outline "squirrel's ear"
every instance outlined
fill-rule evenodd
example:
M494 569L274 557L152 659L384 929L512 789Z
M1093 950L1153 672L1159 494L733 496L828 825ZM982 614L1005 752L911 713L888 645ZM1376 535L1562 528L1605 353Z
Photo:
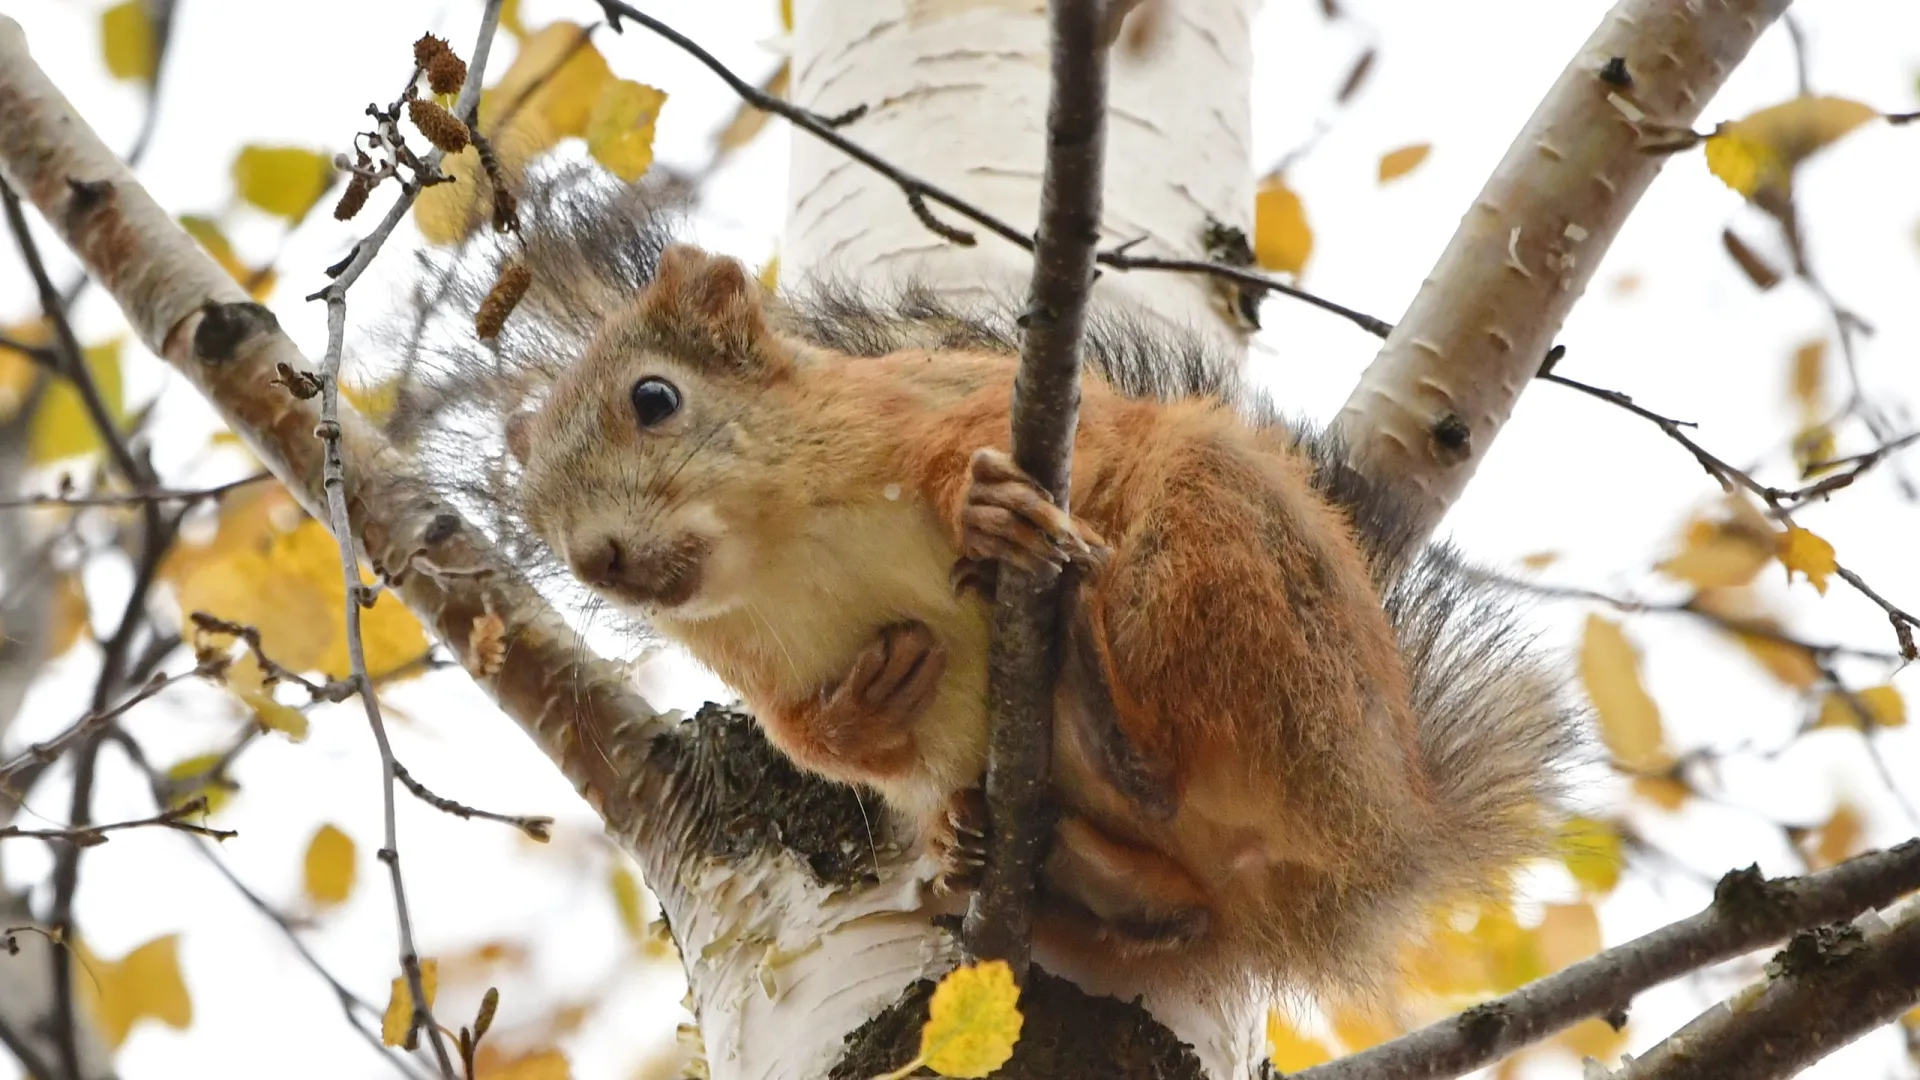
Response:
M715 256L688 245L672 244L662 253L655 276L643 298L643 308L650 322L671 344L713 354L729 364L759 369L784 368L789 355L767 327L757 284L738 260L724 256Z

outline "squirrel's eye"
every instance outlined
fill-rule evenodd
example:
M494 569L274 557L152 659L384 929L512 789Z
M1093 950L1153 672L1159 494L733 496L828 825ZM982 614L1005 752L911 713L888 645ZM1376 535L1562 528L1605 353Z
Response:
M676 387L664 379L656 377L646 377L636 382L630 392L631 402L640 426L646 428L660 424L675 414L680 409L681 397Z

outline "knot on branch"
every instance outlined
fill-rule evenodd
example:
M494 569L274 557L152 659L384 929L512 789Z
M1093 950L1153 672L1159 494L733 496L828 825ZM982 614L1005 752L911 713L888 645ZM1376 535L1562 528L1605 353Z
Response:
M205 363L224 363L239 355L242 346L256 337L279 332L277 317L267 308L257 303L247 301L229 303L209 302L201 308L202 318L193 335L193 352L196 357Z

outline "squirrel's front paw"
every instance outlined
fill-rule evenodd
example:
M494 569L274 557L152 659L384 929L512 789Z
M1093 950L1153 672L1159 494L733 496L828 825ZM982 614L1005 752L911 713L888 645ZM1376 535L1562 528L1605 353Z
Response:
M1057 507L1046 492L1003 451L983 447L973 453L960 518L960 546L962 559L953 576L956 589L964 585L979 587L989 582L966 565L985 560L1001 560L1036 575L1070 564L1092 568L1103 562L1108 552L1103 540L1084 523Z
M975 889L978 885L986 857L987 810L984 791L980 788L968 788L950 796L941 816L927 834L926 843L929 853L938 861L939 869L933 883L934 890L942 895Z
M874 778L885 778L911 767L914 753L913 724L931 704L946 666L946 654L926 625L916 621L886 625L856 658L847 676L826 693L812 723L814 748L847 771Z

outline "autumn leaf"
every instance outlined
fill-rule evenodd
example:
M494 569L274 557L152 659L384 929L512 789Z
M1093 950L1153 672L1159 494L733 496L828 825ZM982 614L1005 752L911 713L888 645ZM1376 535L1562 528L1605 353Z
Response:
M1589 958L1600 950L1602 938L1597 912L1590 902L1568 904L1548 904L1537 934L1541 958L1549 971L1557 971L1573 963Z
M277 701L255 656L246 651L229 665L225 673L225 685L252 713L255 720L265 730L280 732L296 743L303 742L309 734L309 720L300 710Z
M772 115L742 100L728 122L715 137L716 159L722 160L749 143L764 130ZM788 94L790 75L790 62L784 61L762 84L759 89L770 97L781 98Z
M509 1059L501 1060L483 1052L482 1058L476 1061L475 1080L570 1080L571 1075L569 1061L560 1050L551 1048Z
M60 574L53 586L50 625L45 655L50 658L62 655L72 648L90 628L90 613L85 592L78 574L70 571Z
M278 277L270 266L257 269L247 267L237 256L220 226L210 218L186 215L178 219L184 230L195 239L212 258L248 291L256 302L263 302L270 295Z
M1540 551L1523 556L1520 561L1521 565L1529 571L1542 571L1560 559L1560 553L1556 551Z
M1312 251L1313 237L1300 198L1276 175L1264 181L1256 195L1253 247L1257 264L1266 269L1300 275Z
M605 85L587 120L584 133L590 154L616 176L628 183L638 180L652 164L655 123L667 96L664 92L632 80L615 80Z
M237 192L243 200L261 210L294 221L302 219L333 183L333 167L328 156L319 152L293 147L247 145L242 147L231 166L231 176Z
M24 396L32 386L40 370L39 365L30 357L10 348L0 348L0 422L11 420L24 402ZM0 327L0 335L26 345L45 345L50 338L50 332L44 319Z
M49 385L33 420L29 453L30 462L37 465L97 453L105 447L81 392L67 380L59 379ZM107 418L117 428L125 422L121 357L122 338L84 349L84 363L100 396Z
M1830 543L1810 531L1789 524L1784 533L1780 535L1778 557L1785 568L1790 584L1796 572L1805 575L1810 584L1824 597L1827 590L1827 578L1837 571L1835 552Z
M386 1046L400 1046L405 1040L412 1026L414 1006L407 976L404 972L392 980L389 1001L382 1020L382 1040ZM438 965L435 959L423 958L419 962L422 987L428 1008L432 1007L437 991Z
M1399 148L1384 154L1378 163L1378 182L1384 184L1408 174L1421 165L1430 154L1431 144L1420 143Z
M1641 683L1639 653L1618 625L1597 615L1588 615L1580 656L1580 676L1596 709L1604 742L1622 768L1636 772L1658 771L1667 759L1659 709Z
M548 127L551 140L582 135L604 86L613 80L608 62L593 44L586 28L568 21L557 21L530 35L492 92L500 112L492 112L483 104L482 117L501 116L504 123L514 123L523 112L539 117Z
M919 1055L901 1069L875 1080L902 1080L923 1066L949 1077L977 1078L988 1076L1010 1059L1024 1020L1017 1007L1019 990L1005 961L991 960L954 969L937 984L929 1004L929 1019L922 1029Z
M1851 806L1842 803L1826 821L1801 839L1801 845L1806 852L1810 869L1817 871L1831 867L1849 858L1860 849L1864 828L1860 813Z
M1797 431L1792 444L1792 452L1803 479L1810 479L1832 471L1837 467L1834 461L1837 455L1836 437L1832 428L1824 424L1817 424Z
M1743 514L1736 511L1730 518L1722 520L1699 518L1690 523L1684 535L1681 551L1655 566L1664 575L1703 589L1745 586L1775 557L1775 536L1765 522L1750 512Z
M1791 362L1790 393L1803 407L1803 412L1816 413L1824 410L1823 397L1825 373L1826 342L1820 338L1804 343L1796 349Z
M1669 812L1678 811L1691 795L1688 788L1680 781L1667 777L1642 776L1633 778L1632 787L1635 794Z
M1329 1048L1318 1041L1299 1032L1279 1009L1269 1009L1267 1016L1266 1033L1269 1046L1269 1060L1272 1066L1282 1074L1287 1074L1331 1061L1333 1056Z
M1607 895L1618 885L1623 859L1623 840L1618 830L1606 822L1584 817L1573 817L1562 826L1558 844L1562 863L1583 888L1596 895Z
M170 808L177 808L197 798L204 799L205 813L209 816L219 811L231 797L233 790L230 786L213 782L210 774L226 756L221 753L206 753L181 760L165 770L165 776L169 781L180 782L194 780L193 784L174 792L170 801Z
M793 0L779 0L779 12L783 30L788 33L792 33L794 29Z
M1898 690L1889 684L1858 691L1850 696L1839 692L1831 692L1823 699L1817 726L1824 728L1840 727L1858 729L1862 727L1861 710L1864 710L1876 728L1898 728L1906 724L1906 711L1903 699Z
M1757 202L1782 199L1790 190L1793 170L1807 158L1880 114L1869 106L1843 98L1820 96L1802 96L1757 112L1741 120L1721 124L1706 141L1705 154L1709 170L1742 196Z
M329 906L343 902L351 893L356 879L356 848L353 840L332 824L323 824L309 841L304 860L304 886L306 894L316 905Z
M625 866L615 865L612 869L609 882L616 909L623 927L634 941L641 942L648 936L642 905L641 891L637 879Z
M1402 1028L1377 1009L1336 1006L1330 1010L1330 1026L1346 1051L1353 1053L1376 1046L1402 1034Z
M1626 1046L1626 1034L1624 1029L1616 1030L1603 1019L1588 1019L1558 1034L1555 1041L1561 1046L1582 1059L1591 1057L1604 1063L1616 1057Z
M103 56L106 69L114 78L127 81L151 82L156 73L157 55L153 27L146 0L125 0L102 11L101 28Z
M1728 634L1757 662L1782 683L1797 690L1810 689L1821 677L1820 666L1810 651L1803 646L1780 637L1780 622L1755 602L1749 589L1708 589L1699 593L1693 600L1693 607L1702 613L1737 625L1741 629L1729 629Z
M193 1019L192 1002L178 964L178 935L166 935L144 943L115 962L93 955L81 940L75 939L70 942L81 970L76 979L80 996L96 1020L110 1048L119 1049L136 1022L150 1018L178 1030L190 1026Z
M1512 990L1545 974L1535 933L1519 925L1506 903L1482 902L1465 911L1441 913L1431 920L1431 933L1403 957L1402 968L1408 985L1447 1000L1462 1002ZM1471 927L1464 930L1455 916L1473 915Z

